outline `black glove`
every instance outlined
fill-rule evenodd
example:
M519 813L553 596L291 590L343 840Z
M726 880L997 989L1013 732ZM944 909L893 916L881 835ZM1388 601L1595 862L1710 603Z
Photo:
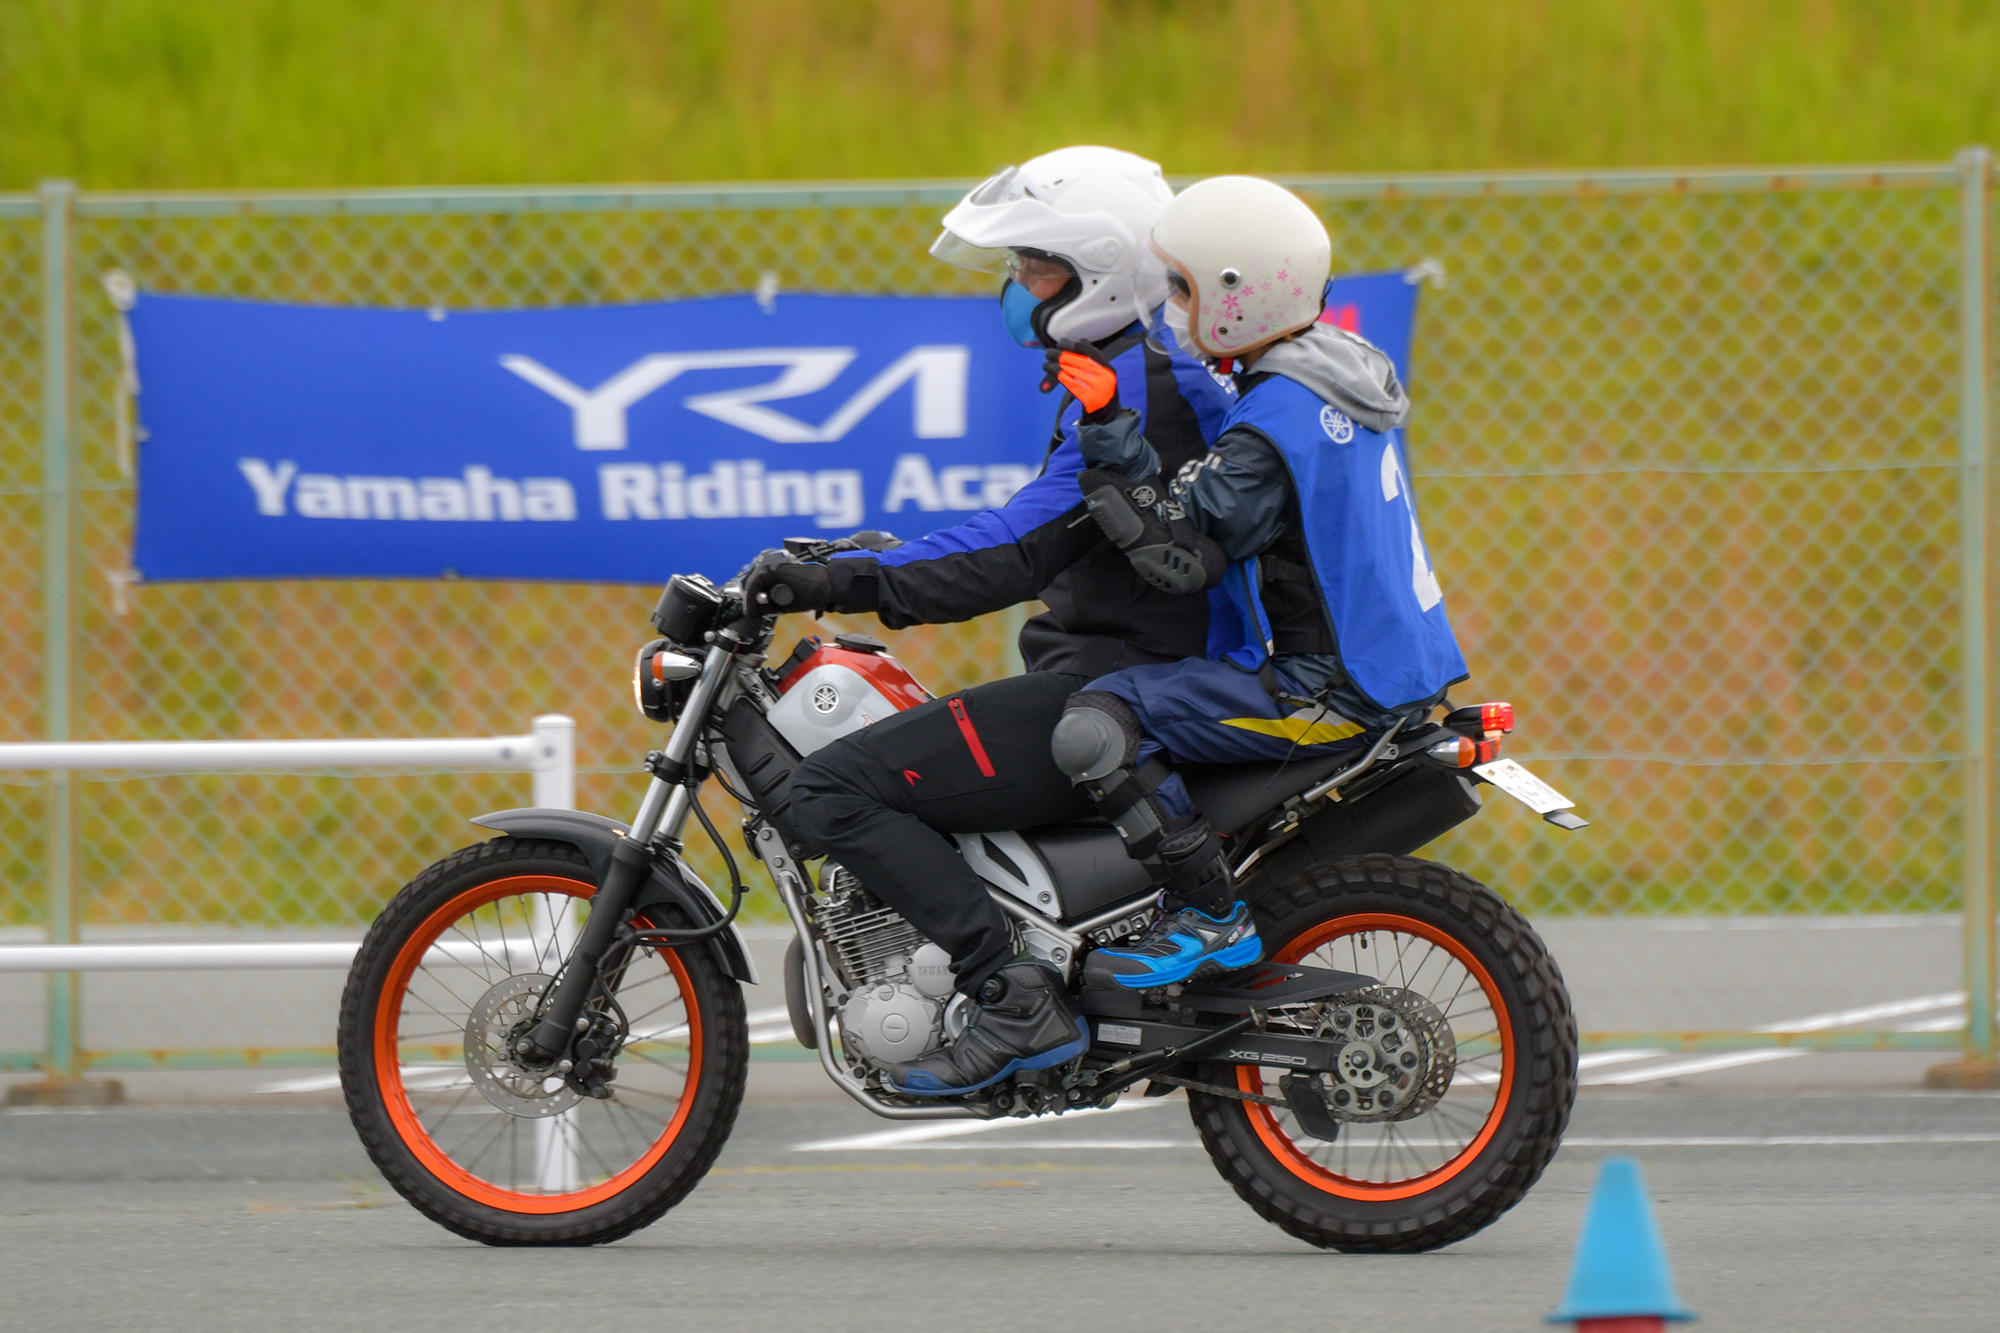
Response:
M1080 474L1079 482L1089 513L1106 537L1125 555L1142 579L1155 588L1175 594L1190 594L1216 585L1227 570L1227 559L1219 545L1196 528L1179 502L1163 494L1157 478L1135 483L1118 471L1093 467Z
M762 552L743 572L742 583L745 606L749 611L822 612L829 608L832 596L831 574L824 564L802 562L781 548Z

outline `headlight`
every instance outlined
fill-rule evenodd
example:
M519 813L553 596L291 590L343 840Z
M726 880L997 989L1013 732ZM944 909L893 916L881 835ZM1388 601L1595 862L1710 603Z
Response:
M688 683L701 673L702 662L675 650L666 639L657 639L645 645L636 657L633 675L633 691L635 706L648 719L662 724L673 722L691 689Z

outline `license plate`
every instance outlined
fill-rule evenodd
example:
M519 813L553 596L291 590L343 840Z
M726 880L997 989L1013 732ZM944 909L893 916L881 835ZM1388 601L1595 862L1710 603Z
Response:
M1575 807L1574 803L1512 759L1502 758L1475 766L1472 771L1539 814Z

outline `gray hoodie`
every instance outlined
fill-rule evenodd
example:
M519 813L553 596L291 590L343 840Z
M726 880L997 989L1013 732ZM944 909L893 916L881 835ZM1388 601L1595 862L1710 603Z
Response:
M1264 352L1251 366L1252 373L1274 373L1296 381L1367 429L1383 433L1401 425L1409 413L1409 400L1388 355L1361 337L1322 322Z

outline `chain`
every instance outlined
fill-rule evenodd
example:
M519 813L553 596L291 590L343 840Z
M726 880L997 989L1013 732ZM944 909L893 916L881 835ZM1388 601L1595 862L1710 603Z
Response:
M1148 1076L1149 1081L1201 1092L1214 1096L1249 1103L1281 1107L1286 1105L1283 1099L1264 1095L1247 1093L1238 1089L1157 1073Z

